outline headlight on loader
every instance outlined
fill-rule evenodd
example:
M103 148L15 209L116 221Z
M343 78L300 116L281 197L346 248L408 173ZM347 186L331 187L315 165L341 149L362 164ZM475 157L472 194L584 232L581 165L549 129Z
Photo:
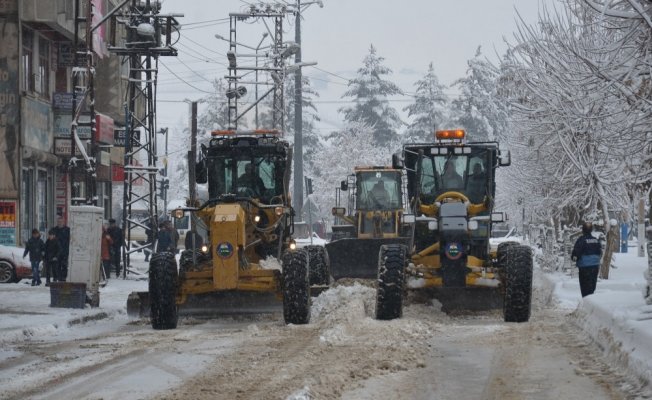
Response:
M291 250L295 250L297 247L296 242L293 240L291 240L289 244L289 249Z

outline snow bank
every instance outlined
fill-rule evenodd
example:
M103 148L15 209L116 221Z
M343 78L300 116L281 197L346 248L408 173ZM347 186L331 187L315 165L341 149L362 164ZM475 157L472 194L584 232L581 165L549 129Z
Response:
M636 252L616 253L614 262L615 268L610 271L610 280L599 280L596 291L593 295L581 298L577 274L571 277L561 273L542 274L542 284L549 289L561 309L574 310L572 316L580 327L603 348L605 354L611 362L625 368L647 385L652 382L652 306L646 304L641 292L645 287L644 271L648 268L647 257L637 257Z

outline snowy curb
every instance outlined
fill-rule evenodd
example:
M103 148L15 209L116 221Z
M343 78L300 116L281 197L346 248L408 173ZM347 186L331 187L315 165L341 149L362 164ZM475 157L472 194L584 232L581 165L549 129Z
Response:
M86 311L84 310L78 310L84 314L82 315L69 316L73 317L60 322L54 322L46 323L29 327L17 327L13 329L4 330L0 339L0 344L15 343L22 340L28 341L34 338L39 339L67 329L75 329L84 325L90 322L96 322L111 317L114 313L104 310L98 309Z
M652 306L637 306L641 301L641 293L632 284L627 291L624 285L616 285L609 286L609 291L613 292L614 298L618 297L619 301L611 305L605 305L590 296L580 300L573 312L570 314L575 324L600 346L604 354L611 363L623 368L646 384L652 383L652 332L648 332L644 320L652 318ZM558 281L550 273L540 273L541 288L549 299L561 302L561 308L568 308L569 302L560 291L568 284L566 282ZM631 304L624 313L622 303Z
M630 318L634 316L634 321L623 315L619 315L618 310L596 303L587 297L579 304L577 309L573 314L576 323L603 349L605 354L610 361L624 368L647 384L652 383L652 332L648 332L640 322L646 317L652 320L652 307L648 307L647 313L641 308L633 309L628 312ZM627 294L640 299L640 291L634 291Z

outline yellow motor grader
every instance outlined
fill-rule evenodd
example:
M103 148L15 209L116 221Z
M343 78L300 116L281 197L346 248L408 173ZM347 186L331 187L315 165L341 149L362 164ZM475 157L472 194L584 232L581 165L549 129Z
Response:
M393 156L392 166L406 170L410 203L415 218L409 246L397 244L383 245L380 250L377 269L378 281L376 312L376 319L393 319L402 316L402 301L405 290L436 288L453 289L463 296L483 298L482 288L490 288L488 292L498 291L502 299L505 322L526 322L530 315L532 276L532 255L529 247L512 242L500 245L497 250L491 250L489 242L492 223L505 221L505 214L494 212L495 176L496 168L511 165L509 152L501 152L497 142L467 142L464 130L444 130L435 132L435 143L405 144L401 153Z
M408 244L408 238L403 223L403 207L402 170L383 166L354 167L354 174L340 183L340 192L348 192L348 214L347 208L335 206L332 210L333 215L345 223L332 226L333 238L326 246L330 262L331 274L334 279L347 278L373 279L377 276L378 252L383 244Z
M282 302L285 323L302 324L309 322L310 310L309 256L306 250L297 249L293 239L293 217L288 188L291 167L292 153L287 141L280 139L276 131L260 130L245 132L228 130L214 132L209 144L201 149L202 156L196 167L196 182L208 184L208 201L171 211L176 219L188 213L205 227L207 234L200 249L186 250L181 254L178 269L174 254L167 252L155 254L150 261L148 293L132 293L128 306L130 314L149 313L153 329L175 329L179 312L219 313L234 313L266 311ZM282 262L282 269L265 268L264 260L271 256ZM326 257L323 253L321 258L313 256L313 262ZM320 262L318 268L328 268Z

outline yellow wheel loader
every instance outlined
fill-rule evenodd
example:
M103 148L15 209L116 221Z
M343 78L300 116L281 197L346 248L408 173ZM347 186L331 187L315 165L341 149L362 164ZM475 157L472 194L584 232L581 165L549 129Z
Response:
M406 290L433 289L453 293L472 303L489 302L492 295L497 294L502 303L505 322L525 322L530 316L532 277L532 255L529 247L515 243L507 243L491 250L489 241L492 223L505 221L504 214L494 212L495 176L496 168L511 165L509 152L501 152L497 142L466 142L464 130L445 130L436 132L434 143L404 145L402 154L393 155L393 166L406 170L410 203L415 218L408 246L397 244L381 246L377 267L378 279L376 319L393 319L402 316L402 299Z
M340 190L348 193L349 214L344 207L334 207L332 212L343 224L333 226L333 238L326 246L330 262L331 274L334 279L351 278L373 279L377 276L378 253L381 246L388 244L407 244L408 240L403 223L403 209L402 170L382 166L356 167L352 176L341 182Z
M292 239L293 229L293 217L288 188L291 166L292 152L287 142L279 138L275 131L257 131L246 132L215 131L208 146L202 146L202 156L196 168L197 183L208 183L208 201L171 211L176 219L188 214L207 230L201 249L182 251L178 267L173 253L160 253L153 256L149 265L149 293L131 293L128 305L129 314L149 314L154 329L172 329L176 327L179 313L219 314L230 313L264 312L282 308L286 323L301 324L309 323L310 313L309 255L305 250L297 249ZM271 256L281 261L282 269L265 268L264 260ZM328 268L322 263L318 263L320 268ZM319 257L312 256L316 263Z

